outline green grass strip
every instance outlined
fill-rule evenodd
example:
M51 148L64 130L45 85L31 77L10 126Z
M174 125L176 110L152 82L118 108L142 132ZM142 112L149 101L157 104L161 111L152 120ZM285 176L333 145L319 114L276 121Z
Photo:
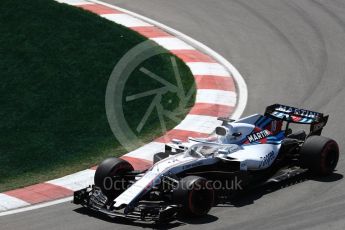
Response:
M0 7L0 155L0 192L52 179L85 169L98 163L107 156L117 156L127 153L116 140L111 131L107 121L104 102L107 83L112 69L124 54L136 45L147 39L124 27L113 23L86 11L50 0L0 0ZM144 67L160 75L173 84L175 80L170 60L171 54L158 55L142 64ZM153 98L147 97L125 105L124 112L131 127L135 129ZM126 84L125 94L137 93L162 86L159 82L151 80L141 80L146 77L142 72L135 70ZM148 142L162 133L157 114L152 113L146 125L138 135L144 141ZM181 60L177 59L183 85L188 89L192 87L194 80L190 70ZM178 110L179 100L175 93L164 95L163 103L165 110L174 111ZM175 127L176 123L170 120L166 122L168 129ZM181 120L189 110L187 109L179 116ZM193 104L194 98L189 102L189 107Z

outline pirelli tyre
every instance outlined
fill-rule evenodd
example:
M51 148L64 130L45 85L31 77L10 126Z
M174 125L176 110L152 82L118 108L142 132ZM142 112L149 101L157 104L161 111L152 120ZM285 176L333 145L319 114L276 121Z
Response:
M176 203L181 205L182 211L181 213L185 214L189 216L202 216L207 214L214 204L214 191L212 188L208 188L206 179L198 176L189 176L182 178L179 182L178 186L173 191L173 199Z
M306 139L300 150L300 154L301 166L308 169L315 175L321 176L325 176L329 175L333 172L337 165L339 157L339 149L338 145L334 140L321 136L311 136Z
M113 158L108 158L103 161L97 168L95 173L94 180L95 186L99 187L104 195L106 195L109 199L113 199L123 192L126 188L127 181L121 176L124 174L134 170L133 166L128 162L122 159L111 157Z

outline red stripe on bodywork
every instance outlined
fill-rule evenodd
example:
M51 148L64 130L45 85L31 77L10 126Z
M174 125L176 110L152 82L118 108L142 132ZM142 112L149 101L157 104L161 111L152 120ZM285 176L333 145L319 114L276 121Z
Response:
M5 193L5 194L25 201L31 204L35 204L47 201L49 201L73 195L73 191L56 185L46 183L42 183L18 189L6 192Z
M187 141L188 139L188 137L200 138L209 136L209 134L201 133L192 131L188 131L184 130L173 129L173 130L168 131L165 135L155 140L155 141L163 143L167 143L171 141L173 139L178 139L182 141Z
M223 105L212 104L204 103L196 103L190 111L189 114L196 115L202 115L218 117L228 117L233 111L234 107Z
M126 156L121 156L120 158L127 161L133 166L135 170L143 170L147 169L152 166L152 161L145 160L143 159L137 158Z
M298 122L303 119L302 118L302 117L295 116L291 116L291 117L294 122Z
M99 15L104 14L119 14L124 13L118 10L98 4L84 4L82 5L77 5L77 7L83 8L85 10L90 11L94 13Z
M197 89L213 89L218 90L235 91L235 84L232 77L222 77L218 76L202 75L194 75Z
M201 51L195 50L171 50L171 52L180 58L185 62L210 62L215 63L216 61L209 56L200 52Z
M141 34L146 37L150 38L165 37L172 37L171 35L160 29L156 27L152 26L142 26L138 27L134 27L130 29L133 30Z

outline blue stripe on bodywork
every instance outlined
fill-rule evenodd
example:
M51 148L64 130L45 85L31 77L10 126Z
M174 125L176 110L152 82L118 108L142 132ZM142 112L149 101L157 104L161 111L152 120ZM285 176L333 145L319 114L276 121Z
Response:
M262 129L268 125L272 120L271 118L266 118L268 119L264 121L260 126L261 129L262 127Z
M263 122L264 121L266 117L263 116L261 117L255 122L255 126L259 126L261 122Z
M282 131L277 134L276 135L267 137L268 140L274 140L272 141L277 140L281 140L285 138L285 134L284 131Z

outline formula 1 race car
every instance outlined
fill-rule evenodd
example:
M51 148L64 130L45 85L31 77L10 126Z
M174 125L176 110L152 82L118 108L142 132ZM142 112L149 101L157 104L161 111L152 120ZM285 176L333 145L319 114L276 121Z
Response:
M103 161L96 170L94 180L95 184L87 188L75 192L73 202L109 216L148 221L169 221L179 213L184 213L191 216L201 216L207 214L212 207L218 203L228 200L234 193L254 184L275 183L308 171L315 176L327 176L333 172L337 164L339 156L339 149L337 144L334 140L321 136L322 131L329 118L320 113L283 105L276 104L267 107L264 115L255 114L236 121L226 118L218 118L223 122L216 129L214 134L207 138L201 139L190 138L186 144L176 139L165 145L165 151L155 154L152 167L144 171L135 171L130 163L118 158L109 158ZM303 129L293 133L291 127L297 124L309 125L308 135Z

